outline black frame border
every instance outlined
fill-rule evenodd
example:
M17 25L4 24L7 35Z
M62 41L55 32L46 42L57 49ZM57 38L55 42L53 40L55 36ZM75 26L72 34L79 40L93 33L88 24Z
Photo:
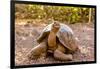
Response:
M96 29L96 25L97 19L96 21L97 17L96 19L97 15L96 17L97 13L96 15L97 11L96 13L97 9L96 5L86 5L74 4L60 3L45 2L41 2L31 1L11 1L10 4L10 17L11 15L10 20L11 20L10 24L11 22L10 27L10 50L11 48L10 53L10 67L11 69L20 68L36 67L41 67L54 66L69 65L85 64L87 64L97 63L97 56L96 58L97 54L96 50L97 52L96 47L97 46L96 39L97 41L96 37L97 39L96 34L97 34ZM18 4L16 3L21 4L32 4L47 5L62 6L78 7L84 7L91 8L95 8L95 17L94 32L94 47L95 45L94 52L94 61L87 61L77 62L63 63L58 63L48 64L44 64L30 65L25 65L15 66L15 32L14 34L15 30L15 14L14 16L15 12L15 4Z

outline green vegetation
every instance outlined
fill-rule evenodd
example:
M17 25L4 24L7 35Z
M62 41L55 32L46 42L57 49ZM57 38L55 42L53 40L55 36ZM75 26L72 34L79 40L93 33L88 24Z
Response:
M89 23L87 22L91 23L94 22L95 10L94 8L90 8L76 7L62 6L56 6L42 5L38 5L26 4L28 5L22 4L16 4L15 7L15 13L16 11L15 15L16 19L42 19L40 20L44 19L45 20L52 19L64 22L71 23Z

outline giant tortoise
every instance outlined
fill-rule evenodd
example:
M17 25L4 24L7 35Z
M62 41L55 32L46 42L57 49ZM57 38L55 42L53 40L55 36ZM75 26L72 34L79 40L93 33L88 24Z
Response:
M72 60L73 58L72 54L76 51L77 51L78 47L77 41L75 36L74 35L74 34L71 28L66 25L67 24L59 23L58 21L54 21L54 22L45 27L40 35L37 40L37 41L39 44L38 46L34 47L32 51L31 52L31 59L37 58L41 56L42 54L42 56L46 56L47 53L52 53L54 58L60 60ZM46 54L43 54L44 53Z

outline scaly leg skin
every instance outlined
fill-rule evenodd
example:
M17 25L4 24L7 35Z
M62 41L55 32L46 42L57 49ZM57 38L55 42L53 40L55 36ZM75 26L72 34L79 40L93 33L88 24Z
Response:
M54 51L54 58L58 60L64 61L68 61L73 59L73 58L72 54L65 54L66 50L63 46L59 45L58 44L58 48Z
M67 61L72 60L73 56L72 58L72 54L65 54L62 52L58 50L57 49L54 53L54 58L62 61Z
M45 42L41 42L38 46L34 47L28 54L29 55L27 55L30 60L40 58L38 57L44 56L45 58L47 49L47 43Z

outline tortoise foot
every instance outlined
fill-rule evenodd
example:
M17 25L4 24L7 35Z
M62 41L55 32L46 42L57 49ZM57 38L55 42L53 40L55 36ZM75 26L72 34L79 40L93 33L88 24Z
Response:
M65 54L62 52L58 50L57 49L54 53L54 58L58 60L65 61L71 61L73 58L72 54Z

